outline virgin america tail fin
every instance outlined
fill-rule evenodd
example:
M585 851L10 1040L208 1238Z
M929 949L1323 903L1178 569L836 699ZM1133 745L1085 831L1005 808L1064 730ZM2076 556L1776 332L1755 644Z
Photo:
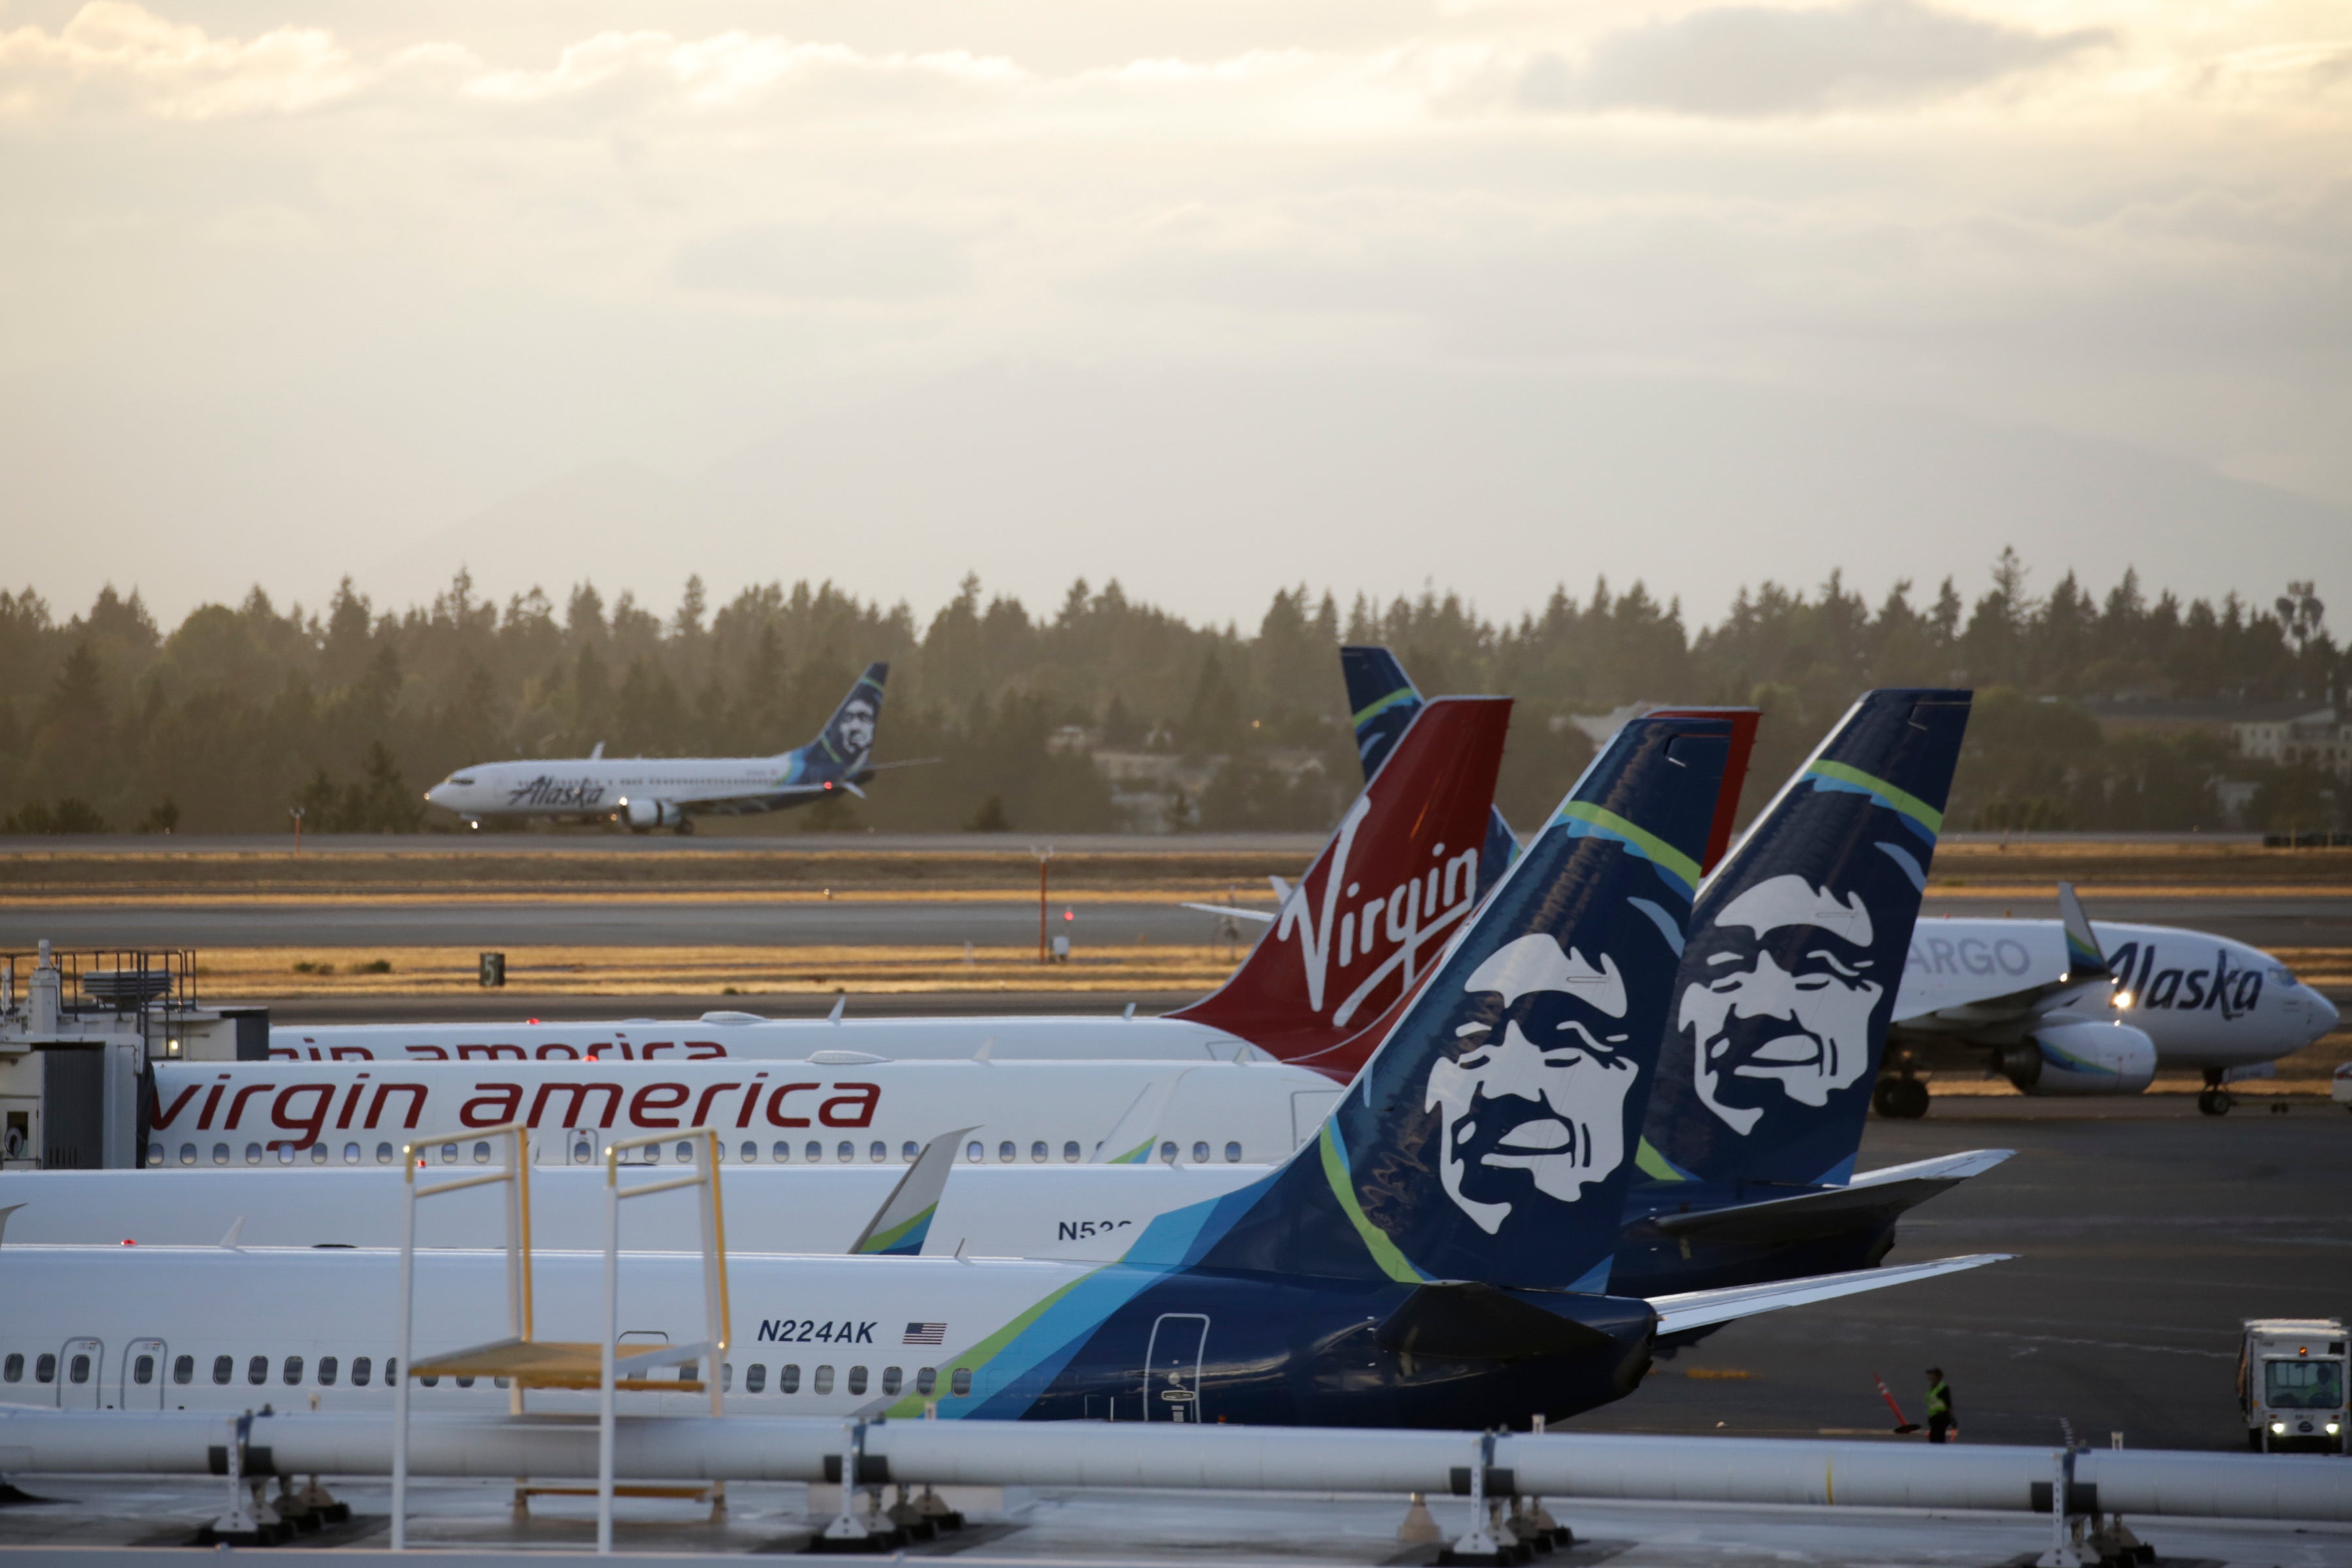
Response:
M1314 1055L1358 1033L1412 986L1475 903L1484 852L1482 844L1512 704L1502 698L1444 698L1426 705L1351 807L1306 877L1288 889L1274 923L1230 980L1215 993L1171 1015L1226 1030L1286 1060Z

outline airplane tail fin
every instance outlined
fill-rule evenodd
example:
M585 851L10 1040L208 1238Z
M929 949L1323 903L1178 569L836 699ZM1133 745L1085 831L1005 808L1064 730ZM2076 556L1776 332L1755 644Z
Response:
M1674 1013L1640 1152L1643 1172L1654 1181L1747 1181L1814 1185L1843 1184L1853 1168L1971 701L1964 689L1887 689L1865 693L1766 809L1701 889L1675 990Z
M1339 650L1358 752L1368 783L1425 703L1392 652L1383 646L1347 645Z
M2113 977L2114 971L2104 955L2072 882L2058 883L2058 898L2069 963L2066 981L2077 982Z
M1512 705L1507 698L1444 698L1427 704L1349 812L1305 878L1288 889L1273 925L1223 988L1171 1015L1230 1031L1286 1061L1314 1055L1358 1033L1413 984L1476 902L1486 827Z
M1201 1209L1178 1228L1148 1232L1144 1240L1165 1264L1411 1282L1468 1280L1517 1287L1598 1290L1608 1278L1633 1148L1729 742L1723 721L1639 719L1619 731L1439 962L1318 1135L1272 1177Z
M804 763L798 777L857 779L867 769L882 709L888 669L887 662L874 662L866 667L814 741L791 754Z

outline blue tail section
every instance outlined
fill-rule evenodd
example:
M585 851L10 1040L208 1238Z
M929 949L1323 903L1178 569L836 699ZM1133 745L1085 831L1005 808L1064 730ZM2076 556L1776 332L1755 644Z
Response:
M834 712L815 740L792 753L791 780L797 783L845 778L856 783L868 767L883 703L888 667L885 661L869 664Z
M1972 699L1965 689L1885 689L1865 694L1765 811L1701 890L1674 992L1674 1009L1639 1154L1643 1174L1654 1182L1841 1184L1851 1176Z
M1187 1225L1181 1253L1147 1261L1206 1268L1388 1281L1468 1279L1511 1286L1594 1290L1605 1285L1640 1125L1731 735L1723 720L1642 719L1626 725L1584 775L1407 1008L1318 1136L1276 1175L1214 1205L1220 1212Z
M1340 655L1356 744L1368 784L1423 707L1425 701L1390 648L1375 645L1342 645ZM1520 851L1517 838L1498 808L1491 809L1481 855L1478 894L1483 898Z

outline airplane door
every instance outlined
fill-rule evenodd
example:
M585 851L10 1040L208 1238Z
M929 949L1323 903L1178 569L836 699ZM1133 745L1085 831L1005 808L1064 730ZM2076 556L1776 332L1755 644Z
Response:
M165 1371L168 1360L165 1342L160 1339L142 1339L131 1342L125 1352L118 1408L127 1410L162 1409L164 1402Z
M1148 1345L1144 1384L1145 1419L1182 1423L1201 1421L1200 1380L1209 1317L1199 1314L1163 1314L1157 1319Z
M99 1340L79 1338L67 1341L60 1353L57 1384L58 1406L65 1409L96 1409L101 1407L102 1384L100 1381L102 1345Z

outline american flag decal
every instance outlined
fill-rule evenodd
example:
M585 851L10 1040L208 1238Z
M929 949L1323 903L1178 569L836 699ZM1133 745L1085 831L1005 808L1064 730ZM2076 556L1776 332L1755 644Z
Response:
M909 1322L907 1326L902 1344L909 1346L942 1346L946 1325L942 1322Z

